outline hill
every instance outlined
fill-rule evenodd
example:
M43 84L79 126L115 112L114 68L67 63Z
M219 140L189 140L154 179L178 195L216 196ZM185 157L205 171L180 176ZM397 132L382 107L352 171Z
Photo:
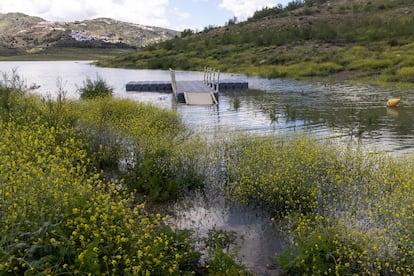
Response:
M296 0L289 3L286 7L278 6L266 8L257 12L245 22L237 22L236 18L230 21L223 27L208 27L198 34L188 30L184 31L180 37L140 50L133 54L109 60L101 61L99 65L138 68L149 68L166 69L170 67L185 70L203 70L204 66L210 66L225 72L237 72L271 78L281 77L292 78L315 78L355 79L384 84L403 83L410 85L414 83L414 7L411 0L304 0Z
M0 55L12 55L41 52L47 50L58 48L135 48L144 46L173 38L179 34L179 32L167 29L123 22L107 18L101 18L90 20L71 22L50 22L38 17L34 17L19 13L10 13L6 14L0 14Z

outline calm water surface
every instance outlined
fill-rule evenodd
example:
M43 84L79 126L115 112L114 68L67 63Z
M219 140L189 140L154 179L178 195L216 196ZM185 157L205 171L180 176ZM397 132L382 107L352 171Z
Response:
M99 68L84 61L55 61L53 62L0 62L0 71L9 73L14 69L25 78L28 85L34 84L41 85L35 92L44 95L55 95L59 82L69 98L78 98L77 87L81 86L87 77L95 80L98 75L114 88L116 97L127 98L150 103L166 108L175 108L181 115L186 125L195 130L213 136L235 131L254 133L259 135L278 134L287 134L299 131L306 131L318 137L334 139L340 143L356 143L370 149L374 148L396 155L411 155L414 151L414 91L394 90L365 85L330 84L277 79L273 80L229 74L222 74L221 79L241 80L249 82L250 91L220 93L219 106L190 106L174 104L171 94L150 92L146 93L140 92L134 93L125 91L125 84L130 81L170 81L169 71L155 70L135 70L104 68ZM267 257L282 249L282 239L267 226L268 218L240 207L226 207L220 196L202 202L199 197L193 197L190 208L177 208L180 218L177 223L184 227L190 227L203 234L212 227L236 231L243 236L240 254L243 261L260 275L272 274L277 272L266 269ZM177 80L203 80L203 72L176 72ZM401 104L396 108L386 108L385 103L389 97L401 97Z

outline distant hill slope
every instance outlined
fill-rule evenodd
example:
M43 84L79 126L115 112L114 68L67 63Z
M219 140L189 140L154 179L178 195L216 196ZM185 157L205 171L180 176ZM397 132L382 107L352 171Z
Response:
M366 79L370 82L406 82L414 84L414 9L413 0L293 0L285 8L279 5L258 11L246 21L231 20L223 27L207 27L201 33L183 32L180 37L147 48L130 55L102 61L101 66L113 66L137 68L164 69L203 70L204 66L210 66L225 72L237 72L271 78L287 78L330 77Z
M38 17L34 17L19 13L9 13L7 14L0 14L0 53L11 53L11 54L41 51L45 49L56 47L74 47L97 48L118 48L139 47L162 41L167 40L179 35L179 32L172 30L129 23L114 20L107 18L101 18L90 20L71 22L50 22Z

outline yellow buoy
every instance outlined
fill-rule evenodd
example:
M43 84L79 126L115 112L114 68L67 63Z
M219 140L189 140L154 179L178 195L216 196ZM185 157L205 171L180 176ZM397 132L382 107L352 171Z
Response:
M398 98L392 98L388 100L387 103L387 107L395 107L400 103L400 99Z

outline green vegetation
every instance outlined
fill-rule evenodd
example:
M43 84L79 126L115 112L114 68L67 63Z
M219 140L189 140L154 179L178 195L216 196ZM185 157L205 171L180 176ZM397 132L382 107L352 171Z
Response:
M293 1L284 8L278 6L258 11L245 22L233 23L221 28L206 28L203 32L193 33L187 30L182 36L138 51L132 55L99 61L99 65L136 68L151 68L164 69L173 68L185 70L203 70L204 66L210 66L226 72L237 72L271 78L279 77L288 78L317 78L354 79L366 82L392 85L396 84L414 86L414 81L409 72L413 66L414 19L412 15L412 2L404 0L380 1L367 1Z
M214 263L211 267L204 266L199 259L204 255L195 248L199 241L187 230L179 230L168 222L168 215L148 212L145 202L149 199L141 192L148 192L153 200L167 199L174 188L173 196L177 196L192 188L192 181L177 181L177 177L188 180L202 168L202 152L186 143L186 153L177 142L188 136L176 113L126 100L119 100L107 97L83 101L68 101L60 90L56 99L41 99L26 92L20 77L5 75L0 84L0 153L2 157L0 164L0 275L57 275L61 274L92 275L176 275L196 273L215 274L232 269L240 275L245 269L235 261L230 253L220 252L228 260L221 264L215 255L206 253L205 263ZM152 160L151 170L133 179L130 172L145 167L146 160ZM167 193L162 192L164 182L175 182ZM129 161L127 168L114 165L124 159ZM145 181L151 177L157 178L148 190ZM214 240L208 239L205 243L211 247ZM190 173L185 169L190 164ZM124 182L124 174L129 180Z
M23 52L18 50L4 49L0 48L0 61L28 61L26 60L35 61L62 60L97 60L106 58L110 58L114 56L123 56L127 54L131 54L136 50L126 49L119 49L85 48L51 48L37 52L29 53Z
M84 85L77 89L81 99L92 99L100 97L112 97L113 92L113 88L111 87L98 75L96 80L92 80L89 78L86 79L83 84Z
M397 160L380 153L366 153L360 149L338 149L336 145L324 144L302 135L287 138L281 137L277 138L271 137L264 138L244 137L225 143L226 152L227 180L225 187L228 197L249 205L255 205L274 214L274 219L288 233L292 235L290 245L279 258L278 263L286 275L348 275L352 274L363 275L375 274L382 275L398 275L411 274L414 268L413 254L414 250L413 228L414 216L414 169L412 159L403 159Z
M172 225L167 215L159 210L150 212L147 202L156 203L175 200L195 189L217 185L228 199L250 206L255 206L273 216L274 225L285 233L288 244L283 253L275 258L275 265L288 275L320 274L397 275L410 275L414 269L414 163L412 157L393 158L382 153L365 152L362 148L344 148L300 134L287 137L262 137L237 135L220 140L207 141L185 129L177 113L124 99L104 97L73 101L66 100L64 91L59 91L56 98L41 99L28 93L21 76L4 74L0 87L0 226L0 275L110 274L129 275L155 274L248 275L247 268L237 260L236 233L211 228L206 237L195 237L192 232Z

